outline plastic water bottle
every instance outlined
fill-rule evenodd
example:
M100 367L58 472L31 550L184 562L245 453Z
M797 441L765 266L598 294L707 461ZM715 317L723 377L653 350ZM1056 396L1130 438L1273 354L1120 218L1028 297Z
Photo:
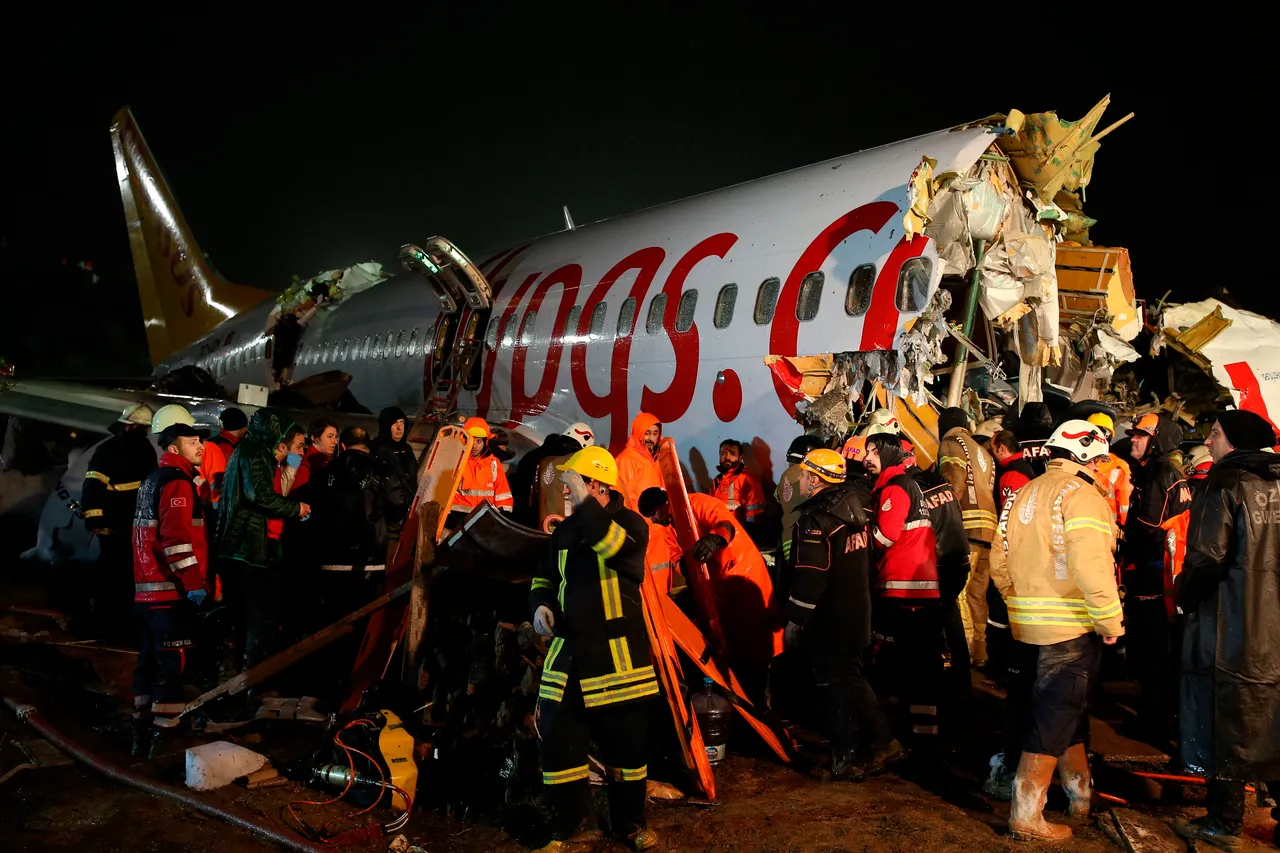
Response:
M713 678L704 677L704 692L692 696L692 703L699 725L709 762L714 765L720 762L726 755L732 709L730 701L715 691Z

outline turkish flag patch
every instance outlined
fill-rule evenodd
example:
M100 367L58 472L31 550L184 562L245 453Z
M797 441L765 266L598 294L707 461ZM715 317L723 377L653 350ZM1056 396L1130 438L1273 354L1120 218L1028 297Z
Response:
M170 506L174 508L181 507L186 507L188 504L187 498L183 497L176 497L171 499Z

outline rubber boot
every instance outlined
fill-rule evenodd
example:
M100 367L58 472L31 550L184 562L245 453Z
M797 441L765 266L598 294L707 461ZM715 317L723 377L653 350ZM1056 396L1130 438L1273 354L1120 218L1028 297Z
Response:
M1091 773L1088 765L1087 754L1084 743L1070 746L1058 760L1057 768L1059 780L1069 799L1069 816L1073 818L1087 818L1090 814L1092 791Z
M1240 829L1231 830L1208 815L1191 821L1184 818L1175 818L1172 825L1175 832L1183 838L1194 841L1198 840L1218 849L1228 851L1241 851L1246 849L1246 842Z
M1004 762L1005 752L999 752L989 760L990 771L989 775L983 786L983 792L997 800L1007 802L1011 800L1013 795L1013 784L1016 768L1007 767Z
M151 716L135 714L131 719L130 736L130 756L134 758L141 758L145 756L144 760L149 760L153 748L152 737L153 726Z
M1047 798L1047 792L1057 761L1051 756L1023 752L1014 783L1012 804L1008 824L1012 837L1018 840L1062 842L1072 838L1072 830L1067 826L1045 822L1042 812Z

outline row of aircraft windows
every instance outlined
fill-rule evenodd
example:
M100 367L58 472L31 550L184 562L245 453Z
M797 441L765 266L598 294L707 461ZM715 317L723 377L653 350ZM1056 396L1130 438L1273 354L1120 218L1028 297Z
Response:
M404 329L388 331L385 335L370 335L304 345L299 349L298 365L308 365L336 361L416 357L425 351L426 341L416 326L410 331Z
M925 258L915 258L905 261L900 271L895 305L901 313L914 313L924 309L932 269L931 261ZM851 317L861 317L869 311L877 272L875 264L863 264L854 269L850 276L844 302L845 313ZM486 343L490 349L498 347L500 330L502 346L509 346L517 342L524 347L532 345L537 314L535 309L524 314L517 331L515 314L509 315L504 327L499 330L500 318L492 318L487 329ZM801 282L795 310L798 322L810 322L818 316L826 274L816 271L807 274ZM773 321L781 288L780 278L770 277L757 288L752 320L758 325L767 325ZM734 282L720 288L711 318L716 329L727 329L733 319L739 288ZM692 328L699 292L695 288L686 291L680 296L675 319L675 330L681 334ZM651 300L645 321L645 333L652 335L660 331L667 303L667 294L658 292ZM636 297L627 297L620 307L616 329L617 337L626 337L633 331L637 310ZM592 309L585 340L599 339L603 336L607 307L607 302L599 302ZM566 319L565 341L577 343L581 306L573 306Z

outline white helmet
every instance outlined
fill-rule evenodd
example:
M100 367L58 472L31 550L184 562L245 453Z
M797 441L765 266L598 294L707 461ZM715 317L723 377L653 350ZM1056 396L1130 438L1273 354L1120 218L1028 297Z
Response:
M1067 451L1077 463L1084 464L1108 455L1109 447L1105 432L1100 426L1081 419L1073 419L1065 422L1056 428L1044 445L1049 448L1060 448Z
M147 403L134 403L126 406L118 420L120 423L136 425L147 425L151 423L153 418L153 410Z
M162 407L156 411L151 420L151 435L158 435L171 426L179 423L195 427L195 420L184 407L174 404L170 404Z
M592 429L585 423L579 422L573 424L565 430L563 434L577 440L583 448L587 447L594 446L594 434Z
M872 412L865 436L888 433L897 435L901 434L900 425L896 417L889 409L881 408Z

